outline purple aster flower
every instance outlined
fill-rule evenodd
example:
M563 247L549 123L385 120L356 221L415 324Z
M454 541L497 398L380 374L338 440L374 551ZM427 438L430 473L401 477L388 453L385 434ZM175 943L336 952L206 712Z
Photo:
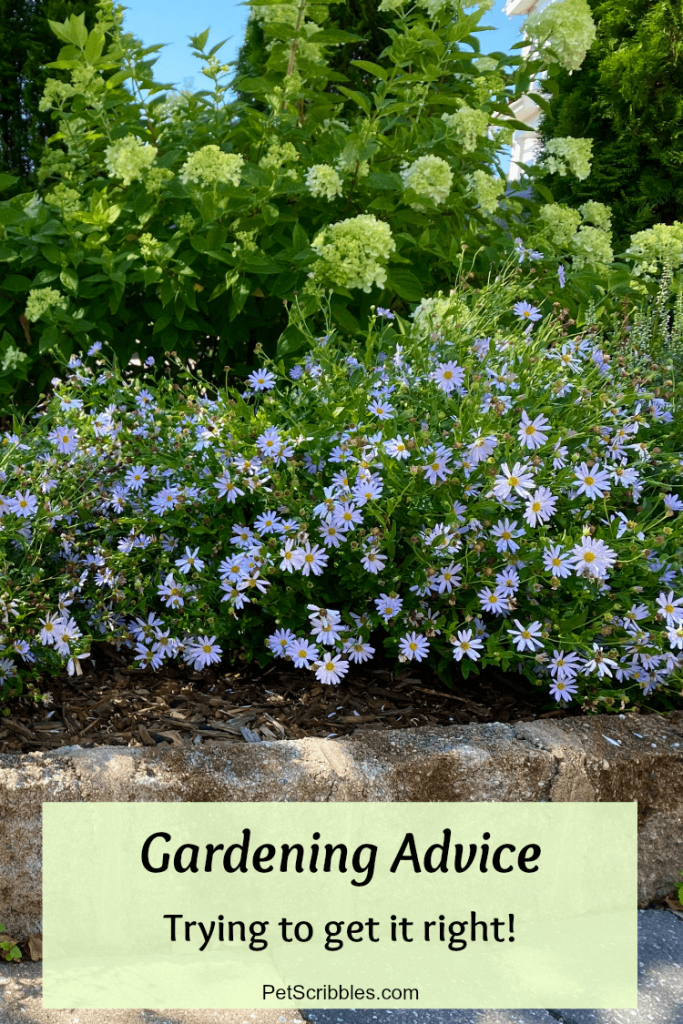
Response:
M539 309L531 305L527 302L517 302L513 308L513 312L521 319L535 322L543 318Z
M558 265L558 276L560 287L564 289L566 278L566 274L565 269L563 265Z

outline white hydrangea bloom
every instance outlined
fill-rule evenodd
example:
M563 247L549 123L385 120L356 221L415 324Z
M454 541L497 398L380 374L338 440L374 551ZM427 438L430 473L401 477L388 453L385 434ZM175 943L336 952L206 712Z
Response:
M311 167L306 174L305 182L308 189L314 197L323 197L330 201L336 197L342 195L343 190L342 181L338 173L332 166L325 164L319 164Z
M204 147L189 155L182 168L180 174L183 184L203 182L207 184L225 183L235 186L239 184L244 159L240 154L224 153L215 143Z
M608 232L611 231L611 207L593 200L580 205L579 209L584 221L588 222L596 227Z
M683 223L675 221L670 225L659 223L648 229L631 235L631 244L627 252L633 256L644 271L650 273L658 273L663 265L675 270L683 264Z
M156 160L156 148L129 134L125 138L117 140L105 149L105 163L110 176L122 178L124 186L130 185L133 181L142 180L143 173L149 169Z
M386 264L390 254L396 247L389 225L368 214L364 214L335 223L326 228L314 239L312 246L320 258L313 266L314 277L319 281L327 280L347 288L359 288L368 293L374 285L384 287L387 277Z
M549 140L546 144L544 150L544 163L547 170L565 177L568 171L573 174L580 180L584 180L590 174L592 154L592 138L581 138L563 137Z
M538 13L532 13L527 19L524 27L527 37L540 49L550 46L563 66L571 72L579 69L596 36L596 27L587 0L556 0Z
M472 152L476 147L478 138L488 136L488 116L485 111L472 108L465 105L452 114L443 114L441 120L450 128L454 129L458 139L461 143L464 152Z
M31 322L37 321L42 314L52 308L59 308L66 309L69 300L61 294L58 290L47 287L48 288L30 289L28 297L25 312L26 319Z
M433 19L437 18L442 10L449 2L449 0L418 0L420 6L426 10L429 17Z
M417 195L429 198L436 204L443 202L448 196L451 190L453 182L453 174L447 162L440 157L428 154L420 157L410 165L404 165L401 172L404 188L413 190Z
M600 228L582 225L577 233L571 240L571 248L574 266L578 268L588 263L597 263L608 264L612 262L614 253L611 244L611 235Z
M488 174L482 170L477 170L467 176L470 191L483 210L492 213L497 211L500 196L505 192L506 184L504 179Z
M270 22L276 22L295 26L298 19L299 9L297 4L285 3L273 3L266 5L260 5L256 4L251 6L251 15L262 24Z
M295 162L299 160L299 155L294 145L288 142L282 143L276 141L271 143L266 154L259 161L259 166L265 170L269 170L277 173L283 169L284 165ZM296 177L296 171L290 168L286 173L287 177Z
M567 247L571 238L575 235L581 223L581 216L579 212L561 204L548 204L541 207L540 214L543 234L557 247L562 249Z

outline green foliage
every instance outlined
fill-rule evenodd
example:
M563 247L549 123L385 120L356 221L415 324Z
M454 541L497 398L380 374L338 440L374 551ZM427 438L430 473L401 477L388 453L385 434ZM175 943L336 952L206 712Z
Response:
M637 308L637 344L627 348L622 320L573 332L563 313L554 313L539 277L505 267L480 291L467 287L468 265L462 262L454 292L423 299L410 318L373 308L363 337L351 338L333 330L333 297L323 301L324 337L313 337L303 306L296 303L282 345L309 349L288 372L284 358L265 359L242 387L211 388L182 368L178 383L162 372L120 372L97 346L70 362L50 401L0 443L0 698L7 701L65 667L77 676L94 640L111 640L139 666L158 668L171 656L200 669L228 654L261 664L285 656L326 683L339 681L354 661L369 660L378 649L399 662L426 660L447 682L488 667L517 670L534 686L549 686L549 698L580 701L584 710L679 706L683 665L681 387L674 384L667 350L655 364L652 345L663 336L660 307L646 299Z
M0 941L0 957L8 962L21 960L22 954L18 946L12 941L3 940L5 941ZM2 939L2 935L5 931L5 926L0 923L0 940Z
M679 903L683 904L683 881L677 886L677 891ZM681 872L681 876L683 879L683 872Z
M466 11L458 0L393 11L381 65L362 61L362 79L344 84L328 58L350 39L342 29L328 28L327 5L259 4L269 51L264 74L235 83L260 105L231 100L225 68L205 32L191 40L210 88L193 94L175 93L153 79L156 46L146 48L121 34L121 10L102 0L95 25L89 33L81 17L51 25L64 45L52 69L69 73L70 82L48 80L42 105L51 108L56 130L39 168L40 191L0 202L0 412L27 408L45 391L60 357L100 339L109 342L122 366L144 344L142 355L176 352L182 360L192 359L208 378L221 379L226 362L240 375L247 372L257 345L274 356L295 295L312 317L320 307L321 288L331 289L334 321L353 337L365 331L372 302L406 313L424 295L450 286L462 244L480 252L475 270L486 278L489 263L510 247L504 228L536 204L505 197L497 153L500 140L488 138L487 125L509 131L508 102L528 88L529 76L545 65L499 54L480 60L478 39L484 10ZM339 282L324 277L321 267L369 257L346 248L330 264L319 253L333 225L370 216L388 228L393 243L378 259L370 292L354 284L350 271ZM188 160L207 163L199 175L188 173ZM363 249L363 238L350 232L347 244ZM285 340L289 358L293 353L291 332Z
M576 207L590 199L612 206L615 232L615 252L622 252L628 247L630 235L660 222L667 224L683 219L683 179L681 173L681 150L683 143L683 11L679 0L589 0L598 35L579 70L550 69L549 85L553 94L549 115L543 117L540 133L547 144L552 139L570 136L593 140L593 161L590 176L583 180L553 174L550 184L555 200Z
M372 85L372 79L368 79L368 71L356 62L361 61L370 62L389 70L391 65L381 56L389 42L389 30L393 25L393 19L388 12L380 10L379 0L346 0L330 4L327 29L340 30L356 37L355 41L338 44L330 54L329 65L332 71L344 77L340 79L348 87L360 90ZM262 22L257 17L251 16L248 21L244 41L240 49L237 62L238 77L259 77L267 72L266 65L270 55ZM240 98L250 102L256 102L252 94L239 92ZM332 78L327 88L335 93L335 84Z
M45 141L55 131L49 116L39 105L49 72L43 68L46 63L57 58L60 45L47 21L62 21L71 15L85 14L87 22L93 24L96 5L95 0L0 0L0 177L5 174L20 178L11 186L14 194L36 187L36 171ZM65 79L64 72L58 72L57 77Z

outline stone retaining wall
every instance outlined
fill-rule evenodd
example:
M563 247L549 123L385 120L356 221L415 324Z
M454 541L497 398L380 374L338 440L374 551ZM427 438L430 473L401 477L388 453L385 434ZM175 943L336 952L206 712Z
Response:
M42 803L58 801L392 801L396 802L443 801L639 801L639 906L672 892L683 870L683 712L667 718L656 716L578 718L559 721L357 732L354 737L254 743L210 742L197 749L62 748L48 753L0 756L0 920L17 939L41 929L41 847Z

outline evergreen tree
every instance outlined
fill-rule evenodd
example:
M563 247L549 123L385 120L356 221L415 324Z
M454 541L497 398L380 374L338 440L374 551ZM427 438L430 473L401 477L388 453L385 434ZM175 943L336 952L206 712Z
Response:
M544 115L540 130L543 141L566 136L591 138L593 151L592 170L585 180L555 174L548 182L556 200L576 207L590 199L612 206L616 253L629 245L630 234L657 224L683 220L683 6L680 0L589 0L598 34L579 71L555 70L556 80L550 115Z
M48 20L62 21L71 14L86 13L86 25L94 20L95 0L0 0L0 172L17 176L21 180L10 190L3 191L3 197L36 187L35 170L45 140L57 130L48 112L38 110L46 77L66 77L63 72L44 70L43 65L57 59L61 44L49 27Z

